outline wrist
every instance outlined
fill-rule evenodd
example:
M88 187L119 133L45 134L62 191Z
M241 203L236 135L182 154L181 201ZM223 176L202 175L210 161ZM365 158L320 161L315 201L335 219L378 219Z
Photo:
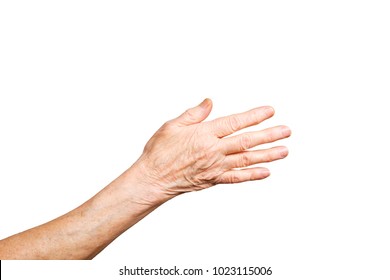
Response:
M135 203L145 205L156 206L160 205L176 196L172 194L167 193L159 180L151 178L151 172L140 160L135 163L119 177L124 176L126 183L127 194L130 200Z

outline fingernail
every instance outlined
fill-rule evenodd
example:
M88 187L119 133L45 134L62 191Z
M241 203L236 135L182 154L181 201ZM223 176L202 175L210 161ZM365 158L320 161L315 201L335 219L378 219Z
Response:
M287 137L291 135L291 131L289 127L285 126L282 128L282 135L285 137Z
M288 149L286 147L282 147L281 149L280 147L280 156L283 158L287 156L288 154Z
M202 108L208 108L210 100L211 99L205 98L207 99L204 99L200 105Z
M265 109L266 114L269 115L274 114L275 111L273 107L269 106Z
M260 172L262 176L266 176L266 177L270 175L270 171L267 169L262 169Z

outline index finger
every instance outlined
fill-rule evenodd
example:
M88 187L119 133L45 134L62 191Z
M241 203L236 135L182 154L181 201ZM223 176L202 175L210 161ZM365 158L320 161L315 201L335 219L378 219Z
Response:
M216 136L221 138L227 136L244 128L256 125L273 116L274 114L274 109L270 106L259 107L245 112L224 117L218 118L210 122L211 127L212 126Z

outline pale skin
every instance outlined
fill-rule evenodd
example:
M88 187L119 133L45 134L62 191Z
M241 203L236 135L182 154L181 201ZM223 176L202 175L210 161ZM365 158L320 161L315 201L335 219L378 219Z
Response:
M218 184L237 183L263 179L271 175L266 167L250 167L257 164L278 160L286 157L288 153L287 147L281 146L265 149L257 149L260 145L273 142L290 136L291 132L287 126L277 126L257 131L231 135L247 127L257 125L274 115L274 108L267 106L259 107L246 112L209 121L205 121L212 108L211 99L205 99L201 104L188 110L178 117L165 123L153 136L146 145L142 155L131 167L98 193L79 207L60 217L47 223L9 237L0 241L0 259L91 259L98 254L116 238L163 203L183 193L201 190Z

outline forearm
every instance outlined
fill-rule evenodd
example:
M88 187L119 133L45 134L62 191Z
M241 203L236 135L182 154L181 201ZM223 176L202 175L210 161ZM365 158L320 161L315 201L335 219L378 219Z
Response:
M90 259L94 257L117 237L144 217L170 198L160 193L151 186L145 186L139 179L139 172L130 168L96 195L79 207L68 213L52 221L37 227L15 235L0 241L0 259Z
M252 150L257 146L273 142L290 136L291 132L287 126L277 126L258 131L248 132L232 136L237 131L263 122L274 114L273 108L267 106L256 108L246 112L221 118L207 122L203 122L211 112L212 100L206 99L199 106L189 109L178 117L164 124L147 143L139 160L129 169L96 195L78 208L50 222L0 241L0 259L92 259L118 236L166 201L182 193L201 190L218 184L246 182L252 180L261 180L270 175L269 170L263 167L251 167L254 165L281 159L287 156L288 150L283 146L264 149Z

